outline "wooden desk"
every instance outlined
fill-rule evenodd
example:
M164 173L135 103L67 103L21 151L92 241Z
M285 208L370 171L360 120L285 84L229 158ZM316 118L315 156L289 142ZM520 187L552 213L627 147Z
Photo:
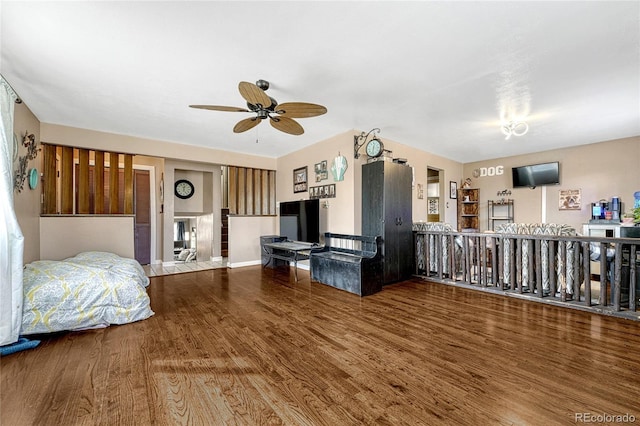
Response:
M283 241L279 242L266 243L263 245L265 253L270 258L263 267L265 267L273 259L279 259L287 261L294 261L294 270L295 280L298 281L297 270L297 262L300 260L305 260L309 259L310 253L312 248L317 246L317 244L294 241Z

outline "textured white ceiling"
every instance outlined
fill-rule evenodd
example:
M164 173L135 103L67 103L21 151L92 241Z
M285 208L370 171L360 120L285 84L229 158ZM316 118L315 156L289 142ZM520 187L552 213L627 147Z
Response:
M267 156L277 157L351 129L381 128L380 136L461 162L467 162L640 135L640 1L574 2L276 2L266 1L200 2L1 2L0 7L1 25L1 72L40 120L44 122ZM299 120L306 133L301 136L287 135L264 123L240 135L231 131L236 122L250 114L189 109L188 104L210 104L246 107L237 89L238 82L265 79L272 84L267 93L279 102L301 101L326 105L328 114ZM531 125L528 135L506 141L500 130L501 118L523 118Z

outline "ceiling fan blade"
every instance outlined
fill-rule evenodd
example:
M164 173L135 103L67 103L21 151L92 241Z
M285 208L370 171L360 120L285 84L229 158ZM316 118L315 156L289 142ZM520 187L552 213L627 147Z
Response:
M251 112L248 110L243 108L226 106L206 105L189 105L189 107L193 108L219 111L238 112Z
M273 127L283 132L294 135L300 135L304 133L304 130L301 125L294 120L293 119L281 116L271 117L270 123Z
M292 118L302 118L318 116L326 113L327 111L326 107L319 105L310 103L296 102L290 102L277 105L275 109L276 112L281 115Z
M253 83L245 82L240 82L238 87L241 95L245 100L251 104L256 105L261 105L265 108L267 108L272 104L271 99L267 96L265 92Z
M235 125L233 129L234 133L241 133L246 131L254 127L258 124L259 124L261 120L256 117L249 117L251 118L244 119L240 121Z

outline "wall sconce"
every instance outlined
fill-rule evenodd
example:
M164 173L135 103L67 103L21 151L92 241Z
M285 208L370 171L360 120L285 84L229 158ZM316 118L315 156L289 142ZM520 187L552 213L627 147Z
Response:
M364 145L368 142L367 140L369 136L373 133L380 133L380 128L374 128L367 133L363 132L358 136L354 136L354 158L357 159L360 155L358 151ZM378 139L374 136L371 140Z
M512 121L502 125L501 129L502 133L506 136L505 140L509 140L512 135L517 136L522 136L527 133L529 128L527 123L523 121Z

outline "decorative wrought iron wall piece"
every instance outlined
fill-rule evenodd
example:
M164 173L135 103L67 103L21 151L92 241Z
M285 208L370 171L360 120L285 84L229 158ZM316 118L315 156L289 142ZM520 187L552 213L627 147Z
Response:
M34 134L25 131L25 134L22 141L22 145L28 150L25 155L19 157L18 164L14 179L14 190L21 192L24 187L24 183L28 174L28 162L35 159L38 153L41 149L38 145Z

